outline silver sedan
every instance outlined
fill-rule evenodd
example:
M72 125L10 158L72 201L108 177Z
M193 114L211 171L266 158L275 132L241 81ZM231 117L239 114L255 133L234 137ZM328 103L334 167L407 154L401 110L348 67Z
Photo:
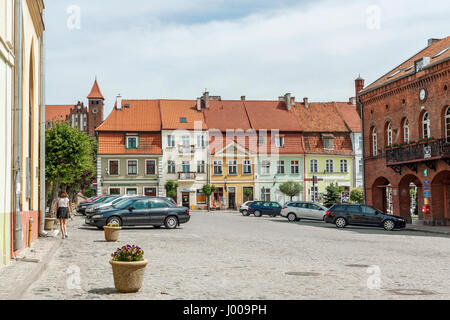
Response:
M298 221L302 219L309 220L315 220L324 221L325 216L328 209L322 205L310 202L287 202L283 207L281 212L281 216L285 217L291 222Z

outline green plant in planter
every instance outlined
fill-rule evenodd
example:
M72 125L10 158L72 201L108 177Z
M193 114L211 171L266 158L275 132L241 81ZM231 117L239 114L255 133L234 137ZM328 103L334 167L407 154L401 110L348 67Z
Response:
M130 262L140 261L144 260L143 255L144 255L144 251L138 246L132 245L126 245L121 248L117 248L117 250L111 255L113 261Z

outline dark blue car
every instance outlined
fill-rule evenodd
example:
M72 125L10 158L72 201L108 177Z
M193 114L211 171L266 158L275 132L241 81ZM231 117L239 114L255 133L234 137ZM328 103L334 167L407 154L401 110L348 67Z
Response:
M248 212L249 214L253 214L257 217L260 217L264 215L268 215L272 217L275 217L281 214L282 207L279 203L270 201L254 201L248 208Z

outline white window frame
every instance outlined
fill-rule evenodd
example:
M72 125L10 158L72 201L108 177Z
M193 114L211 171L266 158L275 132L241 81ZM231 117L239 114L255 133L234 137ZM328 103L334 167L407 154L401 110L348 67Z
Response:
M326 163L325 170L326 173L334 173L334 159L326 159Z
M261 173L264 175L270 175L271 169L271 161L269 160L265 160L261 161Z
M392 127L392 125L389 121L386 132L387 136L387 146L392 146L393 142Z
M139 195L138 187L126 187L125 190L125 195L128 195L128 190L132 189L136 189L136 195Z
M184 135L180 138L182 138L182 146L185 147L190 147L191 145L191 137L188 135ZM185 143L187 142L188 144Z
M275 144L277 148L283 148L284 146L284 137L281 136L277 136L275 139Z
M152 176L157 175L157 161L154 159L145 159L145 175L148 176ZM151 162L149 161L154 162L155 173L153 174L149 174L147 171L147 162Z
M377 156L378 154L377 135L377 131L376 127L374 127L371 134L372 136L372 154L373 156Z
M122 188L120 187L108 187L108 195L111 195L111 189L119 189L119 195L122 195Z
M157 197L158 195L158 188L155 186L143 186L142 189L142 195L145 196L145 190L146 188L150 188L155 189L156 193L155 193Z
M202 148L204 148L206 145L205 140L205 136L203 135L198 135L197 138L197 147Z
M206 162L203 160L198 160L197 163L197 173L203 174L206 173Z
M243 173L244 175L248 175L252 174L252 161L248 159L243 161ZM248 169L250 170L245 170Z
M176 172L176 162L173 160L168 160L167 165L167 169L168 167L167 172L169 174L175 174ZM173 172L170 171L170 167L171 168L173 167ZM173 166L172 165L173 163Z
M214 160L213 163L213 175L223 175L223 164L221 160ZM221 169L219 173L216 173L216 167Z
M348 160L346 159L341 159L340 162L340 172L343 173L348 173Z
M332 138L325 138L323 139L324 149L327 150L334 150L334 139ZM332 145L329 147L327 147L326 142L328 141L332 142L330 144Z
M108 159L108 176L120 176L120 160L118 159ZM118 163L118 174L111 174L111 170L110 163L113 161L117 161Z
M139 136L137 135L126 135L126 148L129 149L138 149L139 147ZM129 139L131 138L135 138L136 140L136 147L130 148L129 143Z
M431 122L429 112L426 111L423 115L422 118L422 135L423 139L427 139L431 137ZM427 120L425 120L425 119L427 115Z
M127 171L127 176L138 176L139 174L139 163L138 159L128 159L127 162L127 166L126 173ZM132 161L136 161L136 174L129 174L129 162Z
M310 159L310 173L318 173L319 167L319 163L318 159Z
M167 147L171 148L175 147L175 136L173 135L167 135Z
M191 162L188 160L183 160L181 166L182 164L182 169L180 170L184 173L188 173L192 172L191 167ZM188 169L186 172L184 169L185 166L189 167L188 168Z
M238 173L237 160L229 160L228 163L228 174L231 175L237 175ZM231 169L234 168L235 173L232 173L230 169Z
M316 203L319 201L319 187L316 183L316 185L310 187L310 201Z
M297 175L300 174L300 161L298 160L291 160L291 174ZM294 172L294 168L297 168L296 172Z
M406 118L403 125L403 142L405 143L409 143L410 139L409 126L409 120Z
M278 161L277 162L277 174L285 174L286 172L285 162L284 160L280 160ZM281 167L283 170L283 172L280 172Z

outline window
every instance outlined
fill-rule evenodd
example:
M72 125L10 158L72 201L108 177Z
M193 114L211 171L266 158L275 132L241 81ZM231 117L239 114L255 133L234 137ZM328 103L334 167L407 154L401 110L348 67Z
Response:
M155 196L157 195L157 191L156 187L144 187L143 192L144 190L144 195L147 196Z
M377 209L376 211L374 208L367 206L362 206L362 212L367 214L374 215L377 213Z
M108 171L109 169L109 175L114 176L120 175L119 174L119 160L109 160L109 166Z
M228 173L234 175L238 174L237 173L237 161L235 160L232 160L228 161Z
M215 175L222 175L222 162L223 161L217 160L213 162L213 171Z
M168 135L167 138L168 143L168 147L174 147L175 145L175 137L171 135Z
M175 167L175 161L171 160L169 160L168 163L168 172L169 174L174 173L175 173L176 168Z
M284 174L285 172L285 161L281 160L282 161L277 161L277 174Z
M182 164L182 172L186 173L190 172L190 162L188 161L183 161Z
M313 173L318 173L318 161L317 159L313 159L311 160L310 161L310 172Z
M109 191L109 195L120 195L121 193L121 189L119 188L110 188Z
M409 143L410 139L409 128L409 120L407 119L404 120L403 129L403 142L405 143Z
M271 191L271 189L267 188L262 188L261 191L261 197L262 201L270 201ZM266 204L265 202L264 205Z
M205 136L201 135L197 136L197 147L205 147Z
M346 159L342 159L341 161L340 159L340 172L343 173L347 173L348 171L348 161Z
M333 139L331 138L324 138L323 142L324 144L324 149L329 150L333 150Z
M137 175L137 160L128 160L128 175Z
M265 136L261 133L259 133L258 137L257 141L258 139L258 145L263 145L265 140L264 137Z
M319 200L319 186L315 185L316 186L311 186L311 201L314 202L318 202Z
M190 137L188 136L182 136L182 145L186 147L189 146L190 146Z
M251 160L244 160L243 165L243 174L250 174L252 173L252 169Z
M127 136L126 139L126 148L131 149L137 149L138 147L138 136Z
M275 138L275 141L276 147L281 148L279 147L284 147L284 137L281 137L279 136Z
M202 191L204 190L198 189L197 190L197 197L196 195L197 200L197 204L206 204L207 202L207 195Z
M149 200L139 200L135 202L134 202L132 206L135 210L149 209Z
M430 130L431 132L430 123L430 117L428 112L425 112L422 118L422 135L423 139L427 139L431 137L431 135Z
M377 132L376 128L373 128L372 131L372 154L373 156L377 156L378 155L377 142Z
M333 173L334 171L334 160L329 159L327 160L326 161L326 173Z
M205 173L205 161L201 160L203 161L197 161L197 173Z
M390 123L388 123L386 130L386 145L388 146L392 146L393 139L392 138L392 124Z
M156 161L154 160L146 160L146 175L155 175L156 173Z
M445 134L446 142L450 142L450 107L448 107L445 114Z
M266 160L263 160L262 163L262 174L269 175L270 173L270 161Z
M291 161L291 174L297 174L301 173L299 171L299 161Z
M137 195L137 188L127 188L126 190L126 194L129 195Z
M359 172L363 172L363 161L361 158L359 161Z
M187 118L183 117L180 118L180 123L187 123Z
M168 208L169 206L167 202L160 200L153 199L150 201L150 205L152 209L164 208Z

